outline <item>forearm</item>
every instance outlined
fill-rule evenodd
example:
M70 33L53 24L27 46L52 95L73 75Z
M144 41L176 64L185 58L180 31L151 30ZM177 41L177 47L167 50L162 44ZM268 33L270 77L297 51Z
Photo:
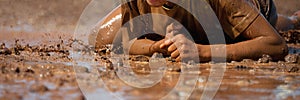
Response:
M288 50L285 42L279 35L275 29L261 16L258 16L256 20L254 20L252 24L243 32L240 35L244 37L250 39L243 42L232 44L227 46L228 53L227 53L229 56L232 55L232 60L241 60L245 58L247 58L256 59L260 57L264 54L270 55L275 60L282 58L285 56Z
M283 58L287 53L287 47L284 42L279 42L277 43L273 42L269 42L274 38L264 37L259 37L254 39L246 41L233 44L223 45L198 45L200 60L202 59L202 61L207 61L211 60L213 54L211 53L215 53L214 56L214 57L219 58L223 58L227 60L228 61L239 61L243 59L256 59L260 58L264 54L270 55L274 60L277 60ZM225 52L221 52L226 48L226 55L225 57L223 56ZM216 52L212 52L212 48L214 51Z
M151 48L150 50L151 46L156 42L148 39L139 39L135 41L134 42L131 46L129 52L129 54L138 55L152 55L153 53L152 51L151 53Z
M281 38L277 32L262 16L258 16L256 20L243 32L240 35L244 37L250 39L245 41L233 44L227 45L227 53L230 59L228 60L240 60L245 59L245 58L256 59L260 57L264 54L270 55L274 60L276 60L284 57L287 53L287 47L285 41Z
M226 44L220 45L199 45L197 46L198 48L200 60L202 62L204 62L212 60L213 56L215 58L222 58L227 60L228 61L239 61L245 59L256 59L260 58L264 54L270 55L274 60L282 59L287 53L287 47L284 42L270 42L272 41L276 41L271 37L259 37L254 39L246 41L233 44L229 44L225 45ZM223 54L226 53L226 55Z
M229 45L227 47L227 52L228 56L231 56L231 60L240 60L248 58L251 59L256 59L260 58L264 54L270 55L274 60L277 60L283 58L286 54L288 50L287 51L287 47L284 42L279 42L278 40L278 43L273 42L273 43L269 41L273 41L271 37L259 37L252 40L250 40L243 42L238 43Z

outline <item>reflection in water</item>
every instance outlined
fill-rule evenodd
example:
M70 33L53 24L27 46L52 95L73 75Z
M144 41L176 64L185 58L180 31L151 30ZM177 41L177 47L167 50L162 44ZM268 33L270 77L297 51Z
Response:
M217 99L278 99L296 99L300 97L300 88L299 90L300 82L298 77L299 73L293 73L283 72L284 70L280 72L273 72L279 68L281 68L280 64L274 65L271 63L264 64L260 64L256 63L252 65L247 65L247 68L236 67L236 65L241 65L236 63L228 63L221 85L217 93L214 98ZM138 88L131 86L127 84L118 77L115 70L109 69L105 69L105 64L101 64L101 66L92 66L97 67L98 71L92 74L99 77L94 80L100 80L102 81L87 80L99 85L92 86L93 91L87 91L87 93L91 92L92 93L99 89L103 92L110 93L118 98L127 99L158 99L168 95L170 99L179 99L188 94L185 89L188 89L195 81L187 77L179 91L169 94L169 93L178 83L181 72L169 70L166 71L160 82L151 87L147 88ZM194 87L192 95L188 98L193 99L200 99L206 85L207 84L215 84L213 83L208 83L207 79L210 73L210 68L211 64L200 64L199 67L201 73L192 72L188 74L195 75L195 74L200 75L196 82L197 85ZM177 68L181 66L181 64L171 62L167 62L167 68ZM133 72L142 72L141 69L132 68L133 74L140 76L145 76L149 74L139 74ZM148 64L147 62L129 61L131 63L142 63L146 65ZM89 77L82 77L82 80L79 79L79 81L86 81L85 79L91 79L90 75ZM285 66L292 66L292 64L285 64ZM121 67L124 69L128 69L131 67ZM86 86L80 88L83 89L90 86ZM126 75L122 77L125 77L129 78ZM150 70L143 70L146 71L152 71Z
M79 58L76 64L77 67L74 67L77 74L77 80L82 91L90 97L98 97L102 95L105 98L137 99L160 99L167 95L169 95L168 99L184 99L184 96L188 95L188 89L193 86L193 93L188 97L191 99L200 99L203 92L207 84L215 84L208 81L208 78L211 70L211 66L217 63L210 63L196 64L200 70L195 69L188 71L182 86L177 91L170 93L179 82L182 74L181 64L172 62L166 60L166 67L161 69L154 69L149 68L149 60L150 58L138 56L138 57L129 56L129 58L124 60L129 63L125 65L120 57L97 61L92 60L96 58L102 58L95 56L93 59L93 54L84 54L71 52L75 57ZM257 61L249 60L245 60L241 62L237 62L227 63L226 70L220 87L217 93L214 97L214 99L284 99L300 99L300 82L299 71L290 71L294 68L299 68L299 64L295 63L281 62L258 63ZM131 76L142 77L146 77L152 72L159 77L160 70L166 70L162 76L160 81L154 84L151 80L143 79L145 80L136 80ZM122 80L119 75L123 75L122 77L134 83L148 83L153 85L150 87L140 88L130 85ZM88 71L78 71L76 68L87 68ZM193 75L199 75L195 82ZM117 72L121 72L118 76ZM107 97L108 94L111 97Z
M297 79L293 76L282 76L278 79L284 81L284 84L278 85L274 91L273 89L273 94L274 94L276 99L297 99L297 95L299 100L300 90L300 86L299 88L300 83L299 79Z

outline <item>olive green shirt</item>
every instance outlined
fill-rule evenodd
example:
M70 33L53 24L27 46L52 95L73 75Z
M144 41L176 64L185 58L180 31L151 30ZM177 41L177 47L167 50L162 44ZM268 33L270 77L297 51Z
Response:
M167 10L162 7L151 7L147 4L146 0L131 0L130 2L126 1L126 3L122 5L122 22L124 26L128 27L129 31L133 34L140 34L155 33L165 35L166 27L175 21L177 21L183 25L193 38L196 43L208 44L207 34L206 34L198 20L190 13L185 9L189 9L191 11L195 11L204 7L199 7L199 0L182 0L184 5L188 5L188 8L183 8L177 5L171 9ZM277 16L276 10L274 4L272 0L205 0L210 6L219 20L220 23L223 29L227 44L228 43L233 43L244 40L244 38L238 36L245 31L258 16L262 16L274 26L276 24ZM159 15L152 16L157 13ZM199 20L205 20L204 18Z

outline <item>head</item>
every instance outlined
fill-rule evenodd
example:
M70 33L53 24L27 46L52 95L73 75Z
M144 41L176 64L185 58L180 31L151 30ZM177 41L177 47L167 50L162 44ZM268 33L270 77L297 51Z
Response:
M176 3L181 0L146 0L149 5L153 7L159 7L165 4L169 1L175 3Z
M157 7L161 6L167 2L167 0L146 0L149 5L153 7Z

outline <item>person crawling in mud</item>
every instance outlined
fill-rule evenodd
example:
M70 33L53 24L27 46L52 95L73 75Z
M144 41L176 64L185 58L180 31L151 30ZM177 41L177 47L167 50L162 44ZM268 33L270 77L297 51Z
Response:
M189 47L188 43L191 43L195 44L198 50L199 57L201 62L211 61L211 47L218 44L209 44L207 36L201 25L192 14L185 9L195 10L200 9L198 0L128 0L128 1L114 10L99 24L100 28L95 41L96 48L107 44L111 44L121 27L127 27L129 34L145 34L135 40L132 45L129 51L130 54L139 55L151 55L156 52L162 53L179 61L184 57L191 57L196 54L186 53L189 51ZM218 18L224 32L226 44L227 61L238 61L244 59L258 59L264 54L270 55L275 60L281 59L288 53L287 46L283 38L278 34L278 30L282 30L299 26L299 20L300 12L291 17L280 16L277 14L275 6L272 0L206 0ZM175 24L174 20L166 19L168 18L153 16L155 14L164 15L176 20L179 24ZM193 41L181 33L186 32L184 29L192 36ZM189 8L183 8L176 4L185 4L189 5ZM153 14L149 17L137 17L148 14Z

